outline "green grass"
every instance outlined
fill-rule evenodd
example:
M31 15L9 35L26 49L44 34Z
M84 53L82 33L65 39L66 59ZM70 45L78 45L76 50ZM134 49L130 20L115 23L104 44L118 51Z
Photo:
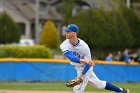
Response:
M48 82L44 83L4 83L6 82L2 83L1 81L0 85L0 89L13 90L58 90L71 91L72 89L73 88L68 88L66 87L64 82L50 83L51 82L47 83ZM113 84L121 87L130 89L131 93L139 93L140 91L140 83L113 83ZM100 90L92 87L89 85L88 85L85 90L86 91L101 92L105 92L105 91L104 89Z
M140 83L111 83L119 87L126 88L130 90L131 92L129 93L140 93ZM102 92L104 91L105 93L105 90L102 90L96 89L90 86L89 86L85 89L88 91L97 91L95 92L101 91L99 92L103 91Z

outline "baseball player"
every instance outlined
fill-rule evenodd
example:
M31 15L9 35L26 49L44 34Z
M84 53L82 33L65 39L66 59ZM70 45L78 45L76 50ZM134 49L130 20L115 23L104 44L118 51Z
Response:
M69 27L64 28L66 37L66 39L60 46L61 49L65 57L69 59L70 60L70 64L74 66L77 72L77 77L73 80L67 83L67 86L70 87L74 87L73 89L73 93L83 93L85 88L88 83L95 87L99 89L104 89L113 91L117 93L129 93L129 90L127 89L121 88L111 84L108 82L101 80L97 77L93 71L94 62L91 59L91 55L90 50L87 44L82 40L77 37L78 31L79 33L79 28L75 24L71 24L67 26Z

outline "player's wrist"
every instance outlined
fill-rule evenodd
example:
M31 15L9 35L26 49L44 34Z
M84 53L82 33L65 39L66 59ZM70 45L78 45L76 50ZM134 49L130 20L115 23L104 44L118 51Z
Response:
M82 79L83 75L82 73L78 75L78 78Z
M80 59L80 63L86 63L86 60L84 59Z

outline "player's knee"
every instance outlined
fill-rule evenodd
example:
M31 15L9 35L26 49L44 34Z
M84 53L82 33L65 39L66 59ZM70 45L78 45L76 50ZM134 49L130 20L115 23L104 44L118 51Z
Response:
M103 89L105 88L100 85L99 85L95 87L99 89Z
M99 89L104 89L106 85L106 82L104 81L99 81L96 85L95 87Z

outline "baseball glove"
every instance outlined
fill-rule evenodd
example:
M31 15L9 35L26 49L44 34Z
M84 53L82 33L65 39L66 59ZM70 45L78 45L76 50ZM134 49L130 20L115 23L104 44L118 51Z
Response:
M68 87L73 87L81 83L82 81L82 79L77 77L76 78L72 80L67 82L66 85Z

